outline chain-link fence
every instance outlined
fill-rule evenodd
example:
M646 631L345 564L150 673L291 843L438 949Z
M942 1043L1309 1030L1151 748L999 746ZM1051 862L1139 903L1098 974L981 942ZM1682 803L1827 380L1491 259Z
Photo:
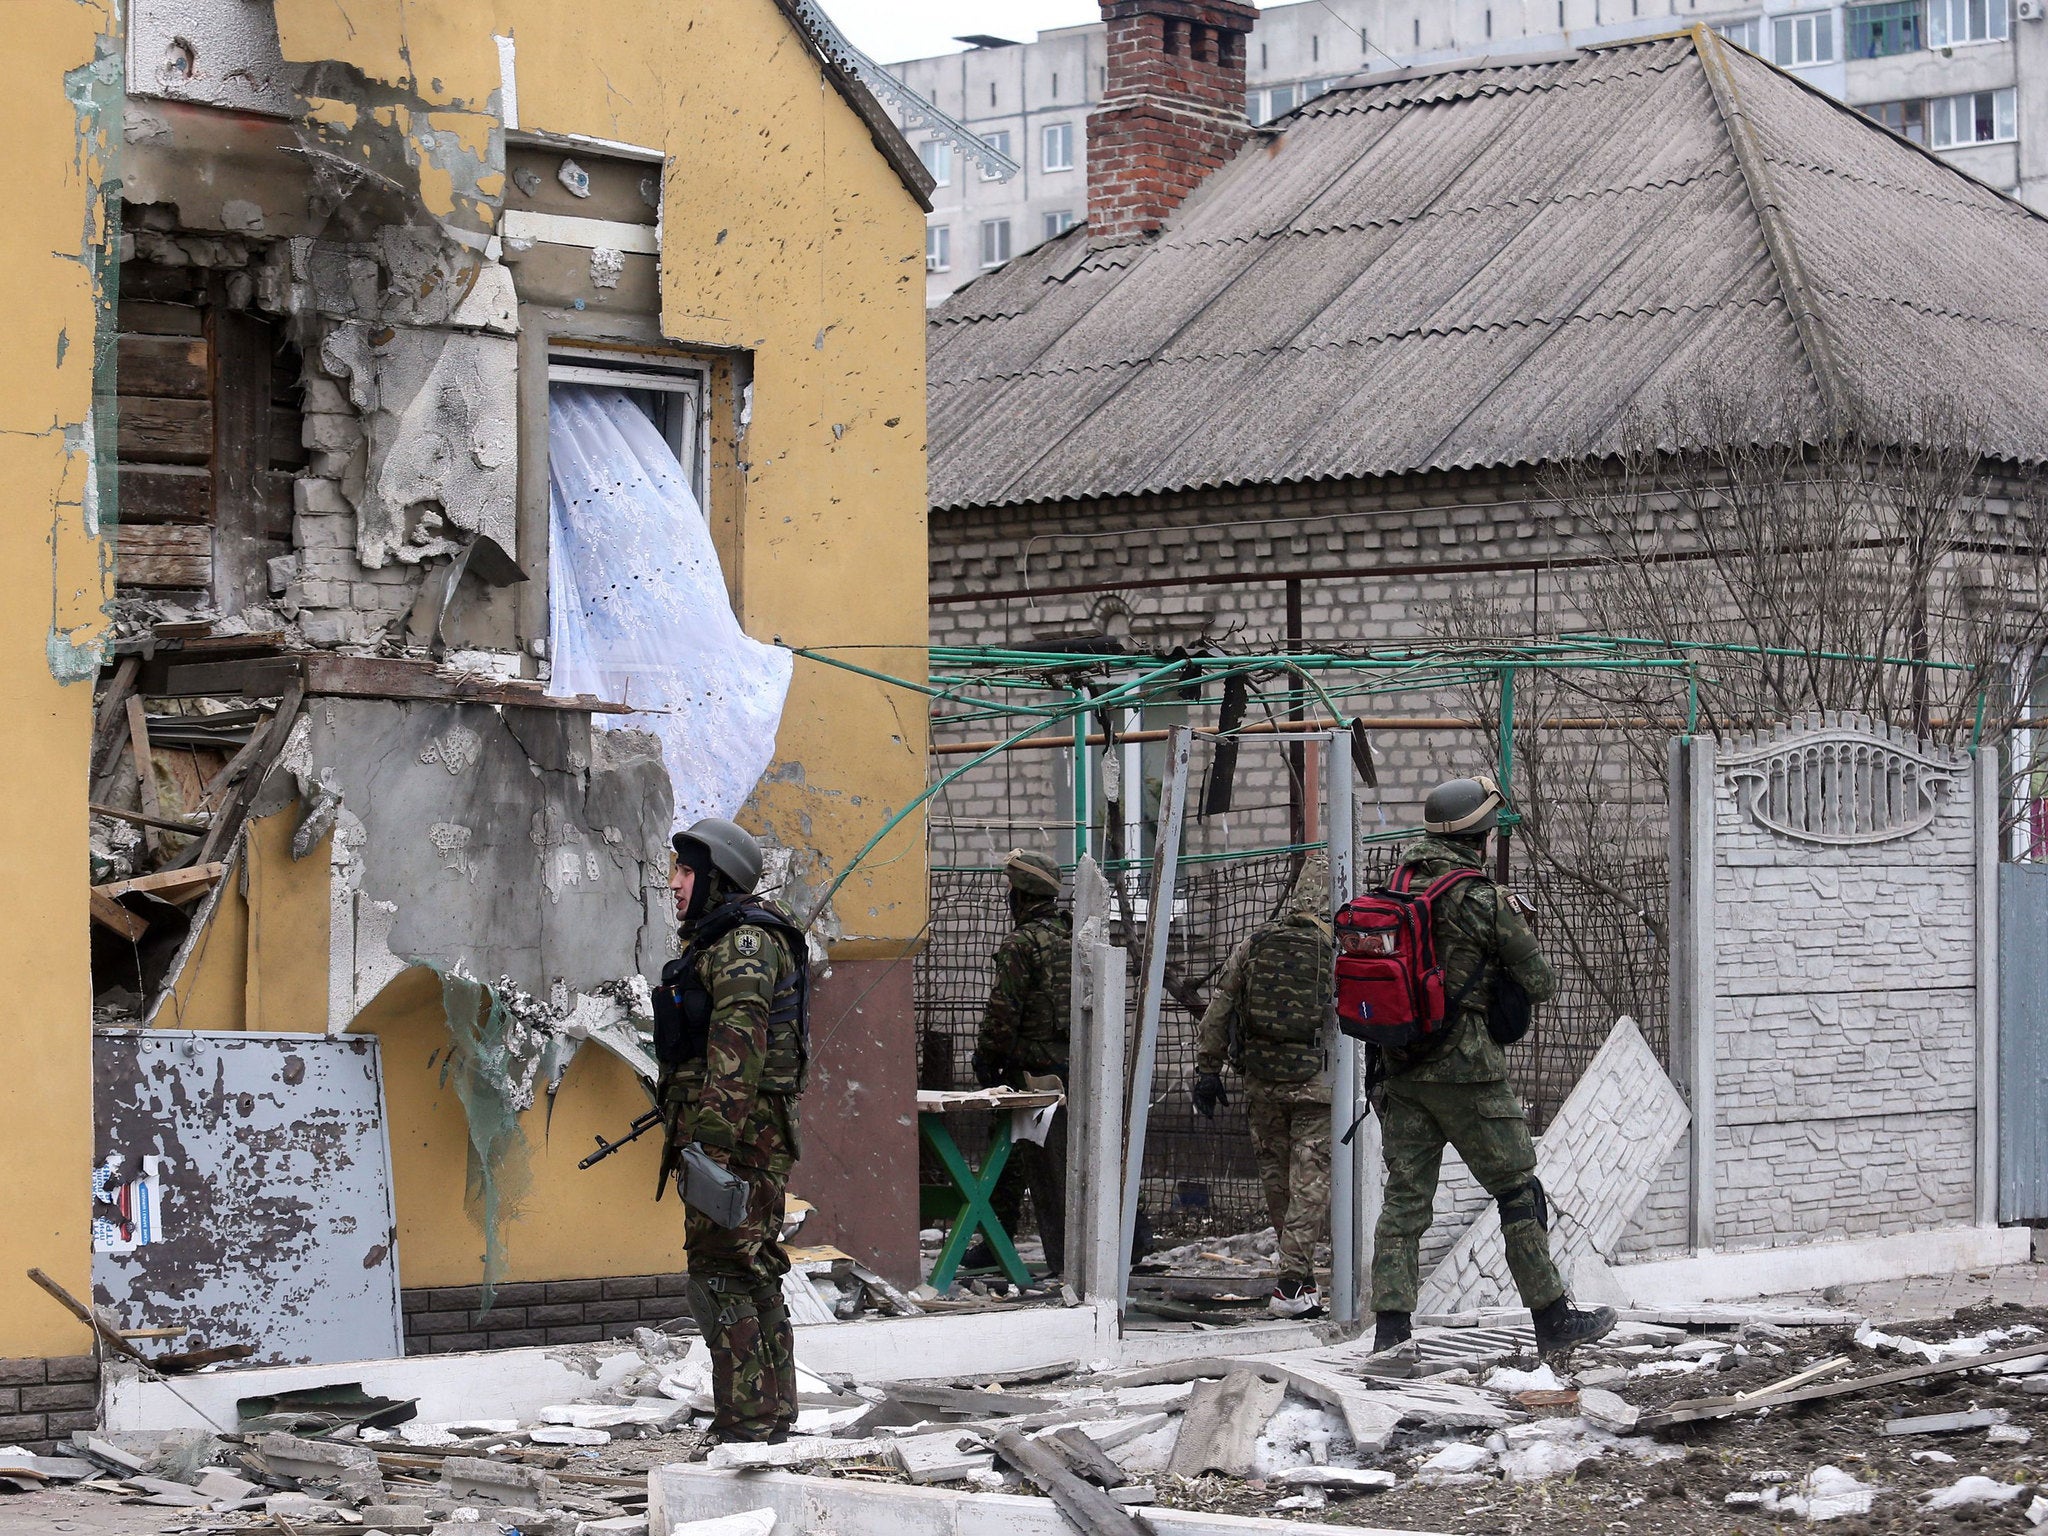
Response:
M1180 1237L1255 1229L1267 1221L1241 1092L1213 1120L1197 1117L1189 1095L1200 1017L1224 961L1253 928L1279 914L1303 853L1284 849L1183 862L1177 884L1144 1167L1143 1203L1156 1235ZM1644 865L1621 892L1596 891L1560 875L1515 869L1516 882L1534 901L1538 935L1559 975L1559 996L1538 1010L1532 1034L1510 1052L1511 1071L1539 1130L1557 1110L1621 1014L1634 1016L1661 1057L1667 1054L1664 942L1645 916L1660 918L1664 904L1662 868ZM999 869L949 868L933 872L931 929L914 971L921 1087L962 1089L974 1087L969 1064L992 981L992 955L1010 927L1006 879ZM1150 866L1108 870L1114 894L1113 940L1130 953L1128 1030L1134 1043L1144 934L1134 919L1149 886ZM1398 844L1378 841L1360 849L1357 888L1381 884L1396 867ZM968 1156L978 1157L987 1132L954 1125Z

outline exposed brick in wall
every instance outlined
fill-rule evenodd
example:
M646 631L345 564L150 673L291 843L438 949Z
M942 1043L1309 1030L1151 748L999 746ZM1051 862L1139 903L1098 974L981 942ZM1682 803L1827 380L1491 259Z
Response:
M1091 240L1115 239L1153 232L1197 185L1236 152L1252 133L1245 117L1245 43L1257 16L1254 8L1224 0L1105 0L1107 82L1103 102L1088 118L1088 221Z
M499 1285L492 1309L483 1312L480 1287L406 1289L402 1294L405 1351L408 1355L584 1343L630 1336L634 1330L689 1315L684 1273Z
M18 1445L36 1454L51 1454L75 1431L96 1428L99 1385L98 1363L92 1355L58 1357L0 1359L0 1444Z

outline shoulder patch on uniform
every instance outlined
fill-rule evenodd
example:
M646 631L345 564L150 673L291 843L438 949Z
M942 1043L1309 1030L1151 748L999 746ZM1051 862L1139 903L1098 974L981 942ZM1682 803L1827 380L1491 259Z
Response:
M734 947L738 954L751 957L759 954L762 947L759 933L750 929L743 929L735 935Z

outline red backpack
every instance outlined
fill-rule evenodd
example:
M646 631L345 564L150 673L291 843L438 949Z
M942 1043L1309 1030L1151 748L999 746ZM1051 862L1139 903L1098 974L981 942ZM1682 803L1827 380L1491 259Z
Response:
M1439 1031L1447 1013L1443 970L1436 957L1433 906L1445 893L1466 880L1486 878L1478 869L1462 868L1450 870L1419 891L1412 890L1411 868L1403 865L1386 886L1354 898L1337 915L1336 997L1339 1026L1346 1035L1384 1047L1406 1047Z

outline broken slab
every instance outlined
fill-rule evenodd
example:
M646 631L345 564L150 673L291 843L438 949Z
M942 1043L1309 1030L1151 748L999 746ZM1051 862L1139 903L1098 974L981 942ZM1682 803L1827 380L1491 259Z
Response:
M699 1464L674 1464L649 1472L649 1536L678 1536L694 1521L765 1508L777 1514L777 1532L834 1532L846 1536L885 1532L890 1536L1075 1536L1051 1500L1031 1496L877 1483L775 1472L745 1473L707 1468ZM1329 1525L1154 1507L1146 1509L1143 1520L1155 1536L1261 1536L1265 1533L1290 1533L1294 1536L1445 1536L1440 1532Z
M1621 1018L1537 1144L1537 1173L1553 1208L1573 1217L1550 1232L1554 1256L1567 1274L1588 1258L1604 1263L1616 1250L1629 1225L1690 1123L1690 1111L1631 1018ZM1497 1205L1488 1204L1424 1283L1416 1311L1435 1314L1500 1303L1513 1297Z
M1277 1473L1272 1480L1290 1486L1299 1486L1380 1491L1397 1486L1399 1480L1395 1474L1378 1470L1313 1465L1289 1468Z
M793 1436L781 1443L751 1442L730 1442L712 1447L706 1463L713 1468L752 1469L784 1468L807 1464L863 1460L895 1463L894 1440L878 1438L845 1441L826 1437Z
M895 1456L914 1484L925 1485L963 1480L972 1472L993 1470L993 1453L981 1448L980 1437L953 1432L908 1436L893 1442Z
M1946 1434L1989 1428L2007 1423L2010 1417L2009 1411L2004 1409L1965 1411L1891 1419L1885 1422L1883 1430L1887 1438L1929 1434Z
M1264 1376L1251 1369L1240 1369L1219 1382L1205 1381L1196 1387L1167 1469L1170 1475L1192 1479L1212 1470L1238 1479L1250 1475L1258 1438L1286 1395L1286 1381L1276 1372Z
M1578 1407L1580 1415L1595 1427L1617 1435L1631 1435L1637 1428L1640 1410L1614 1393L1595 1387L1582 1387L1579 1392Z

